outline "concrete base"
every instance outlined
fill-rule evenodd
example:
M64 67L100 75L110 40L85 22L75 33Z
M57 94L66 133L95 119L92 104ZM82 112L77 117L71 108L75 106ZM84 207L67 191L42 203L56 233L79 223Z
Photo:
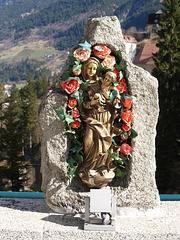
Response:
M46 204L45 200L29 199L10 199L0 198L0 240L53 240L88 240L92 239L101 240L99 239L108 240L112 239L125 240L175 240L180 239L180 202L172 201L174 202L161 202L160 209L145 212L136 211L132 209L124 208L120 211L120 215L116 219L116 231L113 232L109 231L84 231L84 215L66 216L52 212Z
M84 230L87 231L115 231L116 229L116 227L111 225L102 225L86 223L84 225Z

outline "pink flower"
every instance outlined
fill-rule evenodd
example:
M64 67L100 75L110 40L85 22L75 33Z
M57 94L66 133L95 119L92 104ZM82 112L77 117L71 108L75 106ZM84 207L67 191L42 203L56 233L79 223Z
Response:
M127 143L123 143L120 147L120 151L122 155L129 155L132 149Z
M79 48L75 50L74 53L74 57L79 61L83 62L87 60L90 56L91 52L91 50L83 50L83 48Z
M103 61L101 64L103 64L101 65L105 67L106 66L108 68L113 68L116 62L115 57L110 55L108 55Z
M71 114L73 117L74 118L76 118L80 116L79 110L77 109L76 109L72 111Z
M69 94L71 94L79 89L80 87L79 81L76 79L71 79L73 80L67 81L67 80L63 82L62 83L61 85L64 90Z

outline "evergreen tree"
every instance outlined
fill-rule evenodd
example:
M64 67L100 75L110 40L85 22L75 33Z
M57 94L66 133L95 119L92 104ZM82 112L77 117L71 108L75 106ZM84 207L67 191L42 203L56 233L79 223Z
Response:
M3 111L4 95L4 87L0 82L0 164L3 161L2 156L3 152L2 154L3 146L2 140L3 126L3 120L2 122L3 115ZM4 179L3 174L3 169L4 171L3 163L1 167L0 165L0 189L3 190L4 190L5 184L3 180Z
M27 80L27 84L24 90L25 99L24 97L24 103L25 117L24 115L26 134L27 132L29 151L31 157L32 154L32 147L33 143L37 143L39 142L40 134L40 130L38 122L38 105L39 107L38 100L36 94L34 83L32 79L30 74L29 73Z
M37 97L39 98L43 96L46 92L49 86L48 78L49 77L45 74L44 73L42 78L40 77L38 77L35 81L35 88L37 92Z
M178 0L164 0L162 10L163 14L160 23L160 29L158 32L159 40L157 44L159 51L154 55L155 67L152 74L159 80L159 96L160 114L157 129L157 138L156 143L157 149L156 153L157 165L157 184L161 194L170 191L180 191L180 160L179 156L180 152L180 109L179 105L180 99L180 51L180 5Z
M10 181L9 189L13 191L18 191L21 189L23 189L24 183L27 179L27 174L26 170L27 166L24 156L22 154L22 137L23 133L22 126L22 114L21 101L20 97L19 92L15 85L13 85L11 95L7 100L8 107L4 111L1 117L3 124L1 128L0 141L0 162L3 163L0 169L0 175L1 181L5 186Z
M43 94L45 94L49 86L48 78L47 74L43 74L42 80L43 84Z

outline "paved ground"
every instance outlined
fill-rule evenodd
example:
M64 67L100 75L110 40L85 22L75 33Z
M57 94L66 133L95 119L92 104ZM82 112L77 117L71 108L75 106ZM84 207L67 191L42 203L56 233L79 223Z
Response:
M62 215L52 212L46 204L44 200L20 199L0 198L0 240L7 240L11 239L20 240L57 240L101 240L111 240L109 239L124 240L180 240L180 201L162 202L160 208L155 210L149 210L146 214L140 213L132 209L122 209L121 214L116 220L116 232L99 231L97 232L93 231L91 232L83 230L84 222L83 216L66 217L62 219Z

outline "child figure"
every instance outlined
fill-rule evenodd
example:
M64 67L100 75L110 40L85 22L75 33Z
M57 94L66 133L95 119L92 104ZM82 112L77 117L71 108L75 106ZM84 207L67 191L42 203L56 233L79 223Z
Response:
M91 101L91 105L99 104L102 105L106 104L107 102L110 103L110 93L113 91L117 90L116 87L112 86L114 85L112 84L116 82L116 74L110 71L106 72L104 80L103 78L100 79L101 83L101 87L100 92L95 94Z

